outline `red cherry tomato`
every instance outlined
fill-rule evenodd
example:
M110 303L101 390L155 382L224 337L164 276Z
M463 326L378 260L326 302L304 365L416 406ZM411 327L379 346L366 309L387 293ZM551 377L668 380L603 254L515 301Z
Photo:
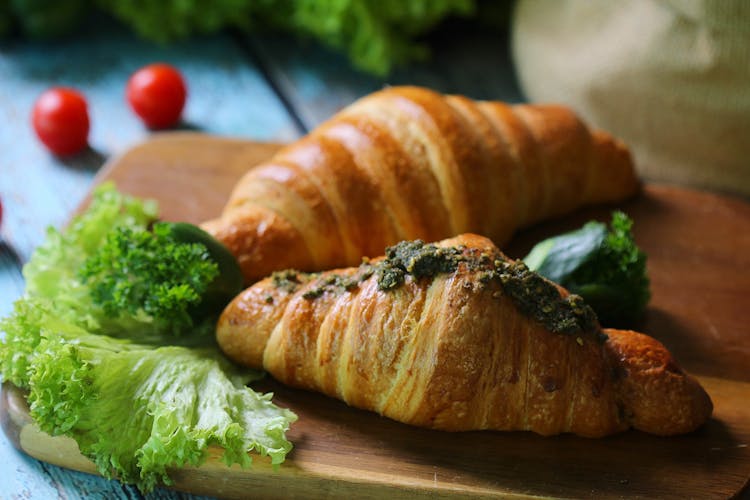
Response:
M137 115L141 118L148 127L156 129L170 127L176 124L180 118L186 100L187 90L183 77L178 70L168 64L152 64L142 68L132 75L127 84L126 95L128 102Z
M72 155L81 151L87 146L89 127L89 117L85 98L78 92L69 88L58 87L47 90L38 98L34 105L32 115L32 121L35 132L43 144L56 155L65 156Z

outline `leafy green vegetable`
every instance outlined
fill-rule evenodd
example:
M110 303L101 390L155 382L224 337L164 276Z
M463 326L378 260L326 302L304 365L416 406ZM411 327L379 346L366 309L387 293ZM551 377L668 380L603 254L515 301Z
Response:
M329 46L346 52L354 64L361 69L380 75L386 74L396 65L427 56L427 47L414 41L418 36L426 32L441 20L450 15L470 15L474 9L474 0L418 0L405 2L401 0L225 0L218 2L199 0L168 0L160 2L145 0L126 2L114 0L99 0L99 4L121 20L132 26L142 37L160 41L168 41L184 38L193 33L213 33L224 27L231 27L252 31L261 29L288 32L304 38L311 37Z
M65 234L51 229L46 242L37 250L23 270L28 283L25 296L15 304L13 314L0 322L4 338L0 345L0 371L5 379L27 390L32 417L46 433L74 437L82 453L91 459L103 475L131 482L147 492L159 483L170 483L166 468L201 464L211 444L224 448L224 461L249 466L249 450L268 456L278 465L292 448L284 433L297 416L272 404L269 395L258 395L245 385L260 374L234 367L223 358L209 334L211 324L206 318L197 323L185 315L185 306L196 303L194 295L212 288L207 284L218 271L216 262L206 263L207 248L196 243L177 244L169 236L170 226L155 224L153 233L147 230L156 217L156 205L122 195L109 184L97 190L88 211L73 221ZM160 267L178 265L170 259L185 256L179 271L201 285L188 292L179 277ZM108 269L121 277L126 286L108 276ZM166 320L182 321L179 328L167 327ZM152 280L164 278L168 284L164 290ZM162 259L156 257L157 249L166 254ZM128 272L125 263L135 264Z
M609 229L605 224L593 221L574 231L545 240L537 244L523 260L529 268L562 285L573 293L581 295L597 314L604 326L621 327L630 326L641 317L650 298L649 280L646 271L646 255L635 243L632 233L632 220L622 212L614 211Z
M12 7L9 0L0 0L0 39L7 38L12 34L15 20L13 14Z
M21 30L25 35L39 39L49 39L59 37L73 32L78 26L84 16L87 0L0 0L0 2L7 1L19 22Z
M289 14L288 25L280 24L278 28L305 36L311 36L329 46L346 52L355 65L361 69L380 75L385 75L394 67L415 60L425 59L428 54L427 46L416 41L419 35L427 32L443 19L451 15L471 16L475 8L475 0L418 0L414 1L390 0L297 0L277 3L286 4Z
M445 18L451 16L469 16L475 13L477 0L216 0L165 0L156 2L149 0L34 0L30 2L14 0L14 15L19 18L29 36L46 36L63 32L72 12L81 11L81 3L89 11L98 10L113 16L131 27L143 38L161 42L180 40L192 35L215 33L223 29L232 28L250 32L271 30L290 33L301 38L313 38L332 48L346 52L356 67L380 75L387 74L395 65L426 57L427 47L417 41L419 36L424 34Z
M244 289L244 278L238 261L228 248L202 229L192 224L177 222L167 224L171 239L177 242L203 245L212 261L218 265L218 276L209 283L201 296L201 301L195 306L191 308L190 312L193 317L205 317L214 312L223 310L227 303Z
M146 317L133 318L131 322L122 315L117 322L94 302L90 287L85 285L80 278L79 274L87 259L96 254L111 231L124 230L143 230L157 218L157 206L151 202L142 202L119 194L112 185L104 185L97 190L87 211L74 219L64 233L49 227L44 243L36 249L34 254L22 271L26 280L26 296L54 303L60 319L93 332L102 332L104 322L108 328L107 334L111 335L126 331L135 323L140 327L139 334L147 330L150 334L153 330Z
M241 273L236 261L223 246L197 227L182 223L156 223L156 207L151 203L138 201L118 194L112 185L105 185L98 190L89 210L73 221L65 233L49 228L45 243L37 249L34 257L24 269L28 295L64 302L66 319L93 332L106 332L109 336L126 335L148 343L151 336L160 342L162 333L178 334L188 330L194 338L199 333L212 335L214 320L223 307L242 287Z
M161 323L156 329L180 331L193 326L193 321L189 313L189 307L199 303L209 284L219 273L217 263L210 259L205 246L198 243L181 243L172 239L168 223L156 223L151 231L120 228L109 233L100 248L84 262L78 273L83 284L89 287L92 300L107 317L125 315L136 318L148 318Z

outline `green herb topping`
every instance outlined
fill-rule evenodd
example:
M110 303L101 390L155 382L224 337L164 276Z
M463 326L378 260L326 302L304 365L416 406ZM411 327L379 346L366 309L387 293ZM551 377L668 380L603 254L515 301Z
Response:
M322 275L286 271L274 274L272 279L275 286L292 294L301 284L317 279L303 294L304 299L313 300L328 292L341 293L354 291L362 281L376 275L379 290L386 292L397 289L405 283L407 275L416 280L431 279L439 275L456 272L462 266L476 276L479 286L485 288L494 282L502 289L492 294L496 299L504 295L510 298L522 313L540 322L551 331L563 334L595 333L601 338L605 338L600 332L596 315L580 296L573 294L563 297L555 285L540 275L530 270L523 262L501 259L487 252L462 246L442 247L416 240L402 242L388 248L384 259L372 262L365 261L353 275L338 272Z
M457 268L458 264L463 258L463 248L457 247L438 247L432 244L426 244L420 240L404 241L386 249L386 259L379 263L377 273L379 290L388 290L396 288L403 284L406 274L411 275L417 279L434 277L438 274L454 272Z
M294 270L283 270L272 273L271 278L274 286L288 293L294 293L298 287L309 280L312 275L308 273L304 273Z
M369 278L372 274L371 265L363 264L353 276L335 273L327 275L319 280L314 286L303 294L303 298L311 300L321 296L328 291L345 291L349 292L357 288L361 282Z
M553 332L567 334L576 334L586 332L599 332L596 314L583 300L579 295L571 294L565 297L561 297L559 290L551 283L538 274L529 270L522 261L495 261L495 268L487 279L499 279L504 292L509 296L523 313L534 318L542 323Z

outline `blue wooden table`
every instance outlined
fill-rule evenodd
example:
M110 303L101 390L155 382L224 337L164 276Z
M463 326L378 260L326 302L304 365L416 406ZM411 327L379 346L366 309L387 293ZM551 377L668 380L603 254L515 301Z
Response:
M465 30L461 28L444 30L432 40L433 56L430 61L401 70L382 80L354 71L343 57L318 46L283 38L254 38L230 34L195 39L175 45L163 46L143 42L115 26L99 25L88 27L72 40L48 44L13 41L0 44L0 198L4 207L0 248L0 316L9 315L13 302L22 294L24 283L20 269L43 239L47 226L61 227L89 190L94 176L107 159L148 138L149 134L125 104L124 89L129 74L147 63L162 61L179 67L188 82L189 96L182 127L219 135L260 140L285 141L299 136L351 101L386 84L416 84L478 98L515 102L523 100L511 67L506 33ZM142 498L137 489L119 483L41 463L16 451L0 431L0 499L29 498ZM34 101L46 88L59 85L76 87L87 96L92 124L89 151L63 161L48 154L37 141L30 126L30 114ZM186 494L157 489L148 498L194 498Z

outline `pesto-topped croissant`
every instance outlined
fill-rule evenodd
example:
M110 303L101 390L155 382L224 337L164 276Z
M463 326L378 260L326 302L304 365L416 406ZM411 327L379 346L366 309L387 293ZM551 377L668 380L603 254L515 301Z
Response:
M236 186L221 216L202 225L238 257L246 282L252 282L278 269L293 268L312 271L358 264L362 256L376 256L387 246L409 238L435 241L466 232L482 234L502 246L516 229L592 204L618 201L635 194L639 185L627 148L606 133L590 130L570 109L552 105L514 105L476 101L460 96L447 96L419 87L390 87L355 102L305 137L289 145L264 164L253 166Z
M697 381L682 371L662 344L650 337L633 331L601 330L593 312L582 300L527 269L521 262L508 260L486 237L464 235L432 245L419 242L400 243L388 250L385 258L374 259L356 267L312 274L289 271L277 273L245 290L224 310L216 334L221 348L235 362L265 370L284 384L317 391L408 424L452 431L482 429L531 431L544 435L571 433L595 438L632 428L655 434L668 435L690 432L705 422L712 412L712 402Z

